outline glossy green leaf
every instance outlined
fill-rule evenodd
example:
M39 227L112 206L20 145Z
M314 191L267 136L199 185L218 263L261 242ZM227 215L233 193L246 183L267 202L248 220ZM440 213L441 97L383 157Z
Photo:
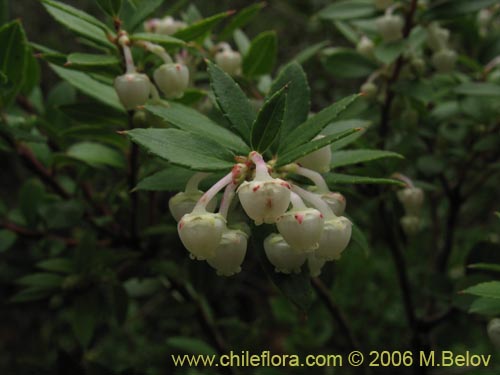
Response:
M48 297L52 294L52 290L50 289L35 287L30 287L25 289L24 289L18 293L13 296L9 301L12 303L16 303L29 302L36 301L44 299Z
M109 40L106 33L112 33L107 26L92 16L69 5L60 2L49 0L42 0L43 5L52 17L69 29L84 37L89 39L103 46L110 48L116 48Z
M359 176L342 174L334 173L330 173L325 175L325 179L328 185L332 187L338 184L374 184L378 185L383 184L388 184L392 185L405 186L405 184L399 180L387 178L380 178L364 176Z
M244 55L242 67L243 67L243 74L246 76L252 77L271 73L276 61L277 55L277 37L275 31L268 31L260 34L253 39L250 45L248 52Z
M216 142L199 135L176 129L135 129L127 132L127 135L136 143L143 147L149 152L174 164L194 170L205 171L209 171L230 170L234 163L234 157L232 153Z
M494 83L486 82L466 82L468 83L463 83L456 87L454 91L459 94L469 95L474 96L500 96L500 85Z
M323 55L322 62L327 72L336 78L350 79L367 77L376 69L378 68L377 64L371 60L361 55L354 50L345 48L330 48L324 50Z
M16 283L20 285L39 288L42 289L55 289L59 288L62 283L64 279L62 276L51 273L36 273L34 274L27 275L16 280Z
M142 41L140 40L152 42L160 45L168 49L168 48L181 47L187 44L182 40L178 38L172 36L160 34L142 32L140 33L135 33L130 36L131 40L136 41Z
M295 61L300 64L304 64L305 63L319 53L323 48L329 44L329 42L328 41L324 41L311 45L297 54L293 59L293 61Z
M191 170L174 166L169 166L167 169L160 171L142 179L135 188L134 190L159 191L183 191L187 182L193 175L193 171Z
M252 149L262 153L269 149L279 136L281 128L284 118L287 93L286 87L283 87L266 101L259 112L251 130L251 139Z
M129 33L135 31L142 23L148 17L164 3L164 0L139 0L141 1L134 0L133 3L129 0L130 1L125 1L122 7L122 15L124 23L124 27Z
M271 93L275 93L287 84L286 106L285 110L280 138L282 139L299 125L308 119L310 108L310 90L305 72L297 62L292 62L284 67L280 72L278 76L273 83L271 89Z
M477 299L471 304L469 309L469 313L475 313L479 314L495 316L500 314L500 298L487 298L483 297Z
M283 141L283 146L280 145L280 153L286 153L292 151L297 147L310 141L316 136L329 124L333 121L350 105L360 96L356 94L342 99L331 105L307 120L293 130Z
M209 356L217 354L216 350L202 340L196 338L176 336L174 337L169 337L166 342L168 346L179 351L188 353L193 354L201 355L205 355Z
M481 297L500 299L500 281L489 281L491 282L486 282L475 285L463 290L463 293L470 294Z
M120 11L122 3L122 0L96 0L97 3L104 12L113 17L118 15Z
M170 102L168 106L156 105L145 105L146 110L168 122L175 127L184 130L195 133L213 140L238 153L246 154L250 151L247 145L240 138L230 131L215 123L210 119L196 110L178 103Z
M201 38L205 36L219 23L225 18L232 14L234 12L223 12L210 17L205 18L187 27L176 32L173 36L179 39L186 41L192 41Z
M338 151L332 154L332 158L331 167L334 168L342 166L350 165L368 162L376 160L383 158L404 158L403 156L397 153L388 151L378 150L371 150L364 149L360 150L350 150Z
M319 149L329 145L360 130L358 129L351 129L340 133L332 134L316 140L308 142L296 147L290 151L279 154L276 164L276 167L284 166L285 165L294 162L298 159L311 153Z
M345 1L334 2L323 9L318 13L319 18L330 20L349 20L357 18L368 18L376 14L376 10L374 6L373 1L367 0L349 0Z
M117 57L113 55L105 55L82 53L73 53L69 55L68 54L66 66L74 65L89 66L110 66L117 65L121 64L121 60Z
M233 38L236 44L237 48L242 55L245 55L248 51L250 47L250 40L246 34L240 29L236 29L233 33Z
M402 40L397 42L387 43L381 43L376 46L374 50L374 54L377 59L386 65L388 65L395 61L405 50L405 44Z
M214 93L217 102L223 114L227 119L231 125L242 137L248 143L250 143L250 131L253 123L256 117L256 113L251 106L245 94L232 78L216 65L208 61L208 72L210 76L211 87Z
M49 64L51 68L55 71L57 75L85 94L90 96L96 99L102 103L106 104L115 109L124 112L124 110L113 87L100 82L85 73L59 67L53 64Z
M69 156L75 159L82 161L91 166L96 167L108 166L118 168L125 168L125 161L122 154L111 148L98 143L88 142L81 142L71 146L66 153Z
M261 9L265 7L265 3L256 3L244 8L237 13L231 20L223 30L219 33L218 38L220 40L224 40L230 38L233 33L236 29L241 28L249 22L259 13Z
M37 263L37 267L46 271L55 272L66 274L74 273L76 270L75 266L72 260L65 258L53 258L51 259L47 259Z

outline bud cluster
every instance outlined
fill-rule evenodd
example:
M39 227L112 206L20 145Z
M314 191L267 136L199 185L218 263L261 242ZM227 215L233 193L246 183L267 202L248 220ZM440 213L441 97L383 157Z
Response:
M402 217L400 222L404 231L407 235L415 235L419 231L420 225L420 213L424 200L424 194L422 189L414 186L412 182L405 176L399 175L401 179L407 182L407 187L398 191L397 194L398 199L401 203L405 211L405 216Z
M457 55L455 51L447 46L448 45L450 34L449 30L441 27L437 22L432 22L427 29L427 44L432 51L433 49L433 54L431 58L432 63L438 72L443 73L447 73L453 70L457 59Z
M185 192L179 193L170 200L169 207L173 216L178 222L178 230L181 241L193 259L206 260L209 265L216 269L219 275L230 276L240 272L246 253L250 233L240 229L248 226L244 223L228 223L228 214L233 198L237 198L246 215L255 225L270 224L276 227L276 232L269 235L263 243L266 256L277 272L286 273L299 272L307 260L310 276L318 276L325 262L337 260L350 241L352 223L343 215L345 208L345 199L340 193L330 192L322 176L318 171L324 172L329 170L331 155L329 146L316 151L292 164L275 171L258 152L252 151L248 156L238 158L242 163L235 164L231 172L218 181L205 193L199 192L198 183L207 175L203 173L195 174L188 183ZM311 180L316 186L314 192L302 188L290 180L277 177L287 176L291 174L301 175ZM216 194L224 189L224 193L217 213L212 212L216 205Z

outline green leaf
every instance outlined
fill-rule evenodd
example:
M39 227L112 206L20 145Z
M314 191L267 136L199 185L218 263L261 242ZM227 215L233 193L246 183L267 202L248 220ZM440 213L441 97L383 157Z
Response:
M52 64L49 64L51 68L55 71L57 75L85 94L90 96L107 105L121 112L124 112L123 106L119 101L118 97L113 87L107 85L98 81L85 73L62 68Z
M169 337L166 342L168 346L174 349L184 352L192 354L201 355L205 355L209 356L217 354L216 350L209 345L203 341L199 339L187 337L176 336L174 337Z
M104 12L113 17L118 15L120 11L122 3L122 1L120 0L96 0L97 3Z
M486 282L475 285L468 288L462 291L463 293L475 295L481 297L500 299L500 281L489 281L491 282Z
M203 38L223 19L234 13L229 11L227 12L223 12L207 18L205 18L187 27L176 32L173 36L179 39L186 41L191 41Z
M37 223L39 214L38 211L44 200L45 196L45 191L43 185L37 180L32 179L25 182L20 190L19 196L20 206L21 211L27 222L30 226L34 226Z
M474 269L481 270L489 271L500 272L500 264L488 263L474 263L476 264L472 264L468 265L468 268Z
M126 115L122 108L118 111L109 106L97 102L87 103L77 102L79 103L64 105L57 108L72 120L79 123L87 125L97 125L109 130L113 126L117 126L122 127L126 124L128 120ZM67 131L70 131L70 127Z
M305 72L297 62L292 62L283 68L278 76L273 83L271 89L271 94L276 92L287 84L286 104L280 139L283 139L300 124L307 120L310 109L310 90Z
M0 230L0 253L1 253L7 250L11 247L13 246L17 239L17 235L15 233L5 229L4 230Z
M355 45L359 42L360 38L360 37L357 30L356 30L347 22L339 20L334 20L333 23L339 32L349 41L353 44Z
M379 178L363 176L348 175L344 174L330 173L325 176L325 180L329 186L333 186L339 184L388 184L392 185L405 186L403 182L399 180L386 178Z
M126 1L122 9L123 16L124 22L124 27L128 32L132 32L136 30L148 16L149 16L158 8L164 3L164 0L144 0L140 1L134 0L136 6L132 6L130 1Z
M258 115L252 127L251 134L251 139L252 149L262 153L269 149L278 137L280 132L284 117L287 93L286 95L286 87L283 87L265 102Z
M186 43L182 40L173 36L158 34L142 32L140 33L135 33L130 36L131 40L136 41L142 41L140 40L152 42L160 45L167 49L176 47L180 47L185 46Z
M0 72L3 78L0 84L0 109L9 105L22 88L25 77L25 70L27 66L27 51L32 51L27 44L25 34L22 28L20 21L14 21L0 27Z
M338 151L332 154L332 160L331 167L334 168L342 166L350 165L367 162L383 158L404 158L403 156L397 153L388 151L378 150L374 150L362 149L360 150L352 150Z
M210 119L196 110L178 103L170 102L168 106L156 105L146 105L145 109L155 115L170 123L170 124L179 129L195 133L213 140L236 152L243 154L248 154L250 150L246 144L240 138L230 131L215 123Z
M269 32L264 32L256 36L251 43L248 52L244 55L242 66L244 75L250 77L254 77L259 75L270 74L275 64L277 56L277 39L275 31L267 31Z
M474 313L493 316L500 314L500 299L494 298L478 298L471 304L469 309L469 313Z
M294 162L298 159L307 155L315 151L331 144L360 130L361 129L351 129L343 132L334 134L328 135L324 137L301 145L296 147L290 151L279 154L276 164L276 167L284 166L285 165Z
M244 26L249 22L259 13L261 9L265 7L265 3L256 3L244 8L237 13L231 20L223 30L219 33L218 38L220 40L224 40L228 39L232 35L235 30Z
M395 61L404 51L406 46L404 41L396 41L398 42L386 43L381 43L376 46L374 50L374 54L377 59L386 65L388 65Z
M455 87L454 91L459 94L469 95L474 96L500 96L500 85L492 83L486 82L467 82L459 85L460 86Z
M188 169L171 166L166 169L156 173L141 180L135 188L134 190L159 191L183 191L187 182L193 175L193 171Z
M367 257L371 252L369 243L364 233L362 232L358 226L353 224L352 227L352 239L362 250Z
M71 146L67 151L66 154L71 157L84 162L89 165L95 167L107 166L119 168L125 168L125 161L121 153L111 148L98 143L88 142L81 142Z
M328 48L323 51L322 63L329 74L336 78L350 79L367 77L369 75L378 67L376 63L369 59L361 55L353 49L341 48Z
M35 287L32 287L24 289L15 295L9 300L11 303L15 303L30 302L40 300L46 298L52 294L50 289L46 289Z
M376 10L373 4L373 1L367 0L349 0L347 1L342 1L336 2L322 9L318 14L319 18L330 20L349 20L359 18L368 18L376 14Z
M219 67L211 62L207 62L211 85L213 91L217 102L223 114L234 128L249 145L250 141L250 131L254 121L255 121L256 115L245 94L232 78Z
M135 129L127 132L132 141L140 145L154 155L167 160L174 164L194 170L205 171L211 171L230 170L234 163L234 155L221 145L200 135L176 129Z
M303 64L313 57L326 46L330 43L328 41L324 41L309 46L297 54L292 60L295 61L300 64Z
M240 29L236 29L233 34L233 38L239 51L242 55L245 55L248 51L250 47L250 41L247 35Z
M17 284L30 287L35 287L41 289L56 289L60 287L65 277L51 273L34 273L36 274L31 274L20 278L16 280Z
M494 4L498 4L498 0L476 0L472 1L468 0L445 0L433 2L423 14L423 18L427 20L438 19L449 19L459 17L468 13L474 13L484 8L486 8Z
M77 296L75 300L74 305L69 316L72 329L82 347L87 348L94 334L95 329L102 316L103 302L101 296L94 291L92 291Z
M105 55L82 53L73 53L69 55L68 54L66 66L76 65L83 66L110 66L122 64L119 58L113 55Z
M111 32L107 26L92 16L69 5L55 1L49 0L42 0L43 5L52 17L69 29L84 37L89 39L103 46L110 48L117 48L108 39L106 34Z
M74 199L73 200L59 201L46 204L40 207L40 215L44 221L45 226L49 229L60 229L69 228L80 224L85 212L85 209L81 201Z
M65 258L51 258L53 259L48 259L37 263L37 267L46 271L63 273L64 274L70 274L75 272L76 270L74 263L72 260Z
M359 94L354 94L338 101L307 120L297 127L291 132L288 135L283 141L283 148L280 144L280 153L286 153L292 151L298 146L302 145L312 140L316 136L329 124L334 120L349 106L359 97Z

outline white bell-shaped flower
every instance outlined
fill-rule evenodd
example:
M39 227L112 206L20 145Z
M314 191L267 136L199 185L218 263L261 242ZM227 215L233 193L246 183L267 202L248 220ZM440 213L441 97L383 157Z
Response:
M155 25L155 27L154 32L159 34L168 35L172 35L176 33L178 31L187 27L187 25L185 22L176 20L172 17L170 16L166 16L166 17L158 21Z
M398 15L386 14L376 20L376 26L378 31L382 37L385 42L393 42L402 39L403 35L403 31L404 21L402 17Z
M240 272L241 270L241 266L245 257L247 249L247 236L243 231L237 230L228 230L223 233L221 241L219 245L215 251L215 255L212 257L207 259L208 264L217 270L217 274L223 276L231 276Z
M323 258L317 257L315 253L314 252L310 254L309 254L307 258L307 263L309 271L311 277L316 277L320 276L322 268L326 262L327 261Z
M424 199L424 195L423 190L417 187L410 187L399 190L397 193L398 200L401 202L404 207L407 214L418 215L423 203Z
M449 30L441 27L437 22L432 22L427 29L427 44L432 50L436 51L440 51L441 49L445 48L448 42L450 34Z
M216 53L215 57L215 61L218 66L224 71L228 74L233 76L241 73L242 59L241 55L238 51L233 51L228 44L223 44L222 50Z
M345 249L350 241L352 230L352 223L346 217L340 216L342 217L335 217L326 221L323 230L318 249L316 249L315 254L317 257L322 258L328 261L331 260L336 260L340 258L341 254Z
M202 191L198 191L194 193L182 192L178 193L170 199L168 204L170 212L176 221L178 221L186 214L192 212L198 200L202 197L203 193ZM206 206L206 210L209 212L214 212L216 208L217 204L217 199L213 198Z
M322 194L321 197L328 205L336 216L341 216L344 214L346 207L346 201L345 197L341 194L337 192L327 192L329 193Z
M307 256L305 253L296 251L291 248L281 235L273 233L264 240L264 247L266 255L270 263L275 267L275 271L287 274L293 273L300 273L300 270L305 261Z
M324 218L319 210L312 208L307 208L300 210L292 210L279 217L276 223L278 229L280 233L293 250L303 252L309 252L315 249L319 246L319 242L324 224Z
M127 110L132 110L139 106L144 105L148 99L151 91L151 83L147 75L138 73L126 73L126 74L116 77L114 83L114 87L120 101Z
M205 260L215 256L215 250L219 247L223 233L226 229L226 221L223 216L219 214L205 212L185 214L178 223L178 234L183 244L193 257L199 260Z
M165 63L155 70L154 75L153 73L155 83L165 95L168 99L182 97L189 84L189 71L186 65L175 63Z
M438 72L443 73L448 73L453 71L457 59L457 55L455 51L450 49L445 48L441 50L434 53L431 58L433 66L435 67Z
M374 52L375 45L371 39L366 36L362 36L358 43L357 42L356 48L357 52L364 56L369 57L373 56L373 50Z
M418 216L410 215L408 215L401 218L400 222L404 232L406 235L411 236L417 234L420 228L420 220Z
M332 155L331 148L330 146L326 146L298 159L297 163L304 167L315 171L319 173L326 173L330 171L330 166ZM319 135L314 138L314 141L325 137L323 135Z

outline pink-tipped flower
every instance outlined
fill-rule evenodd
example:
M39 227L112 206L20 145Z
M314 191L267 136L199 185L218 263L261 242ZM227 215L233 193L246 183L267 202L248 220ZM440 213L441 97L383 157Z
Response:
M279 178L272 178L267 171L267 166L261 155L256 152L252 152L251 157L256 166L256 174L254 180L242 182L237 191L240 202L247 215L258 225L265 223L275 223L278 217L284 214L290 205L290 191L291 187L289 183Z
M317 257L315 253L314 252L310 254L309 254L307 258L307 263L309 271L310 276L312 277L316 277L320 276L322 268L326 262L326 260L322 258Z
M297 163L304 167L320 173L325 173L330 171L330 165L332 156L331 147L329 146L325 146L297 160ZM314 141L325 137L323 135L319 135L314 138Z
M320 241L318 249L315 251L315 255L320 258L324 259L328 261L332 260L336 260L340 258L341 254L345 249L350 241L352 230L352 223L346 218L342 216L333 218L326 221Z
M205 260L215 256L216 250L220 245L223 233L226 229L226 221L223 216L219 214L212 213L206 212L194 212L183 216L178 224L178 232L181 240L186 249L191 253L193 257L199 260Z
M165 95L168 98L178 98L182 97L189 84L189 70L185 65L177 63L166 63L157 68L153 74L155 83Z
M344 214L346 206L346 201L345 197L341 194L337 192L327 192L329 193L322 194L321 197L328 205L336 216L341 216Z
M139 106L144 105L148 99L151 91L151 83L147 75L133 72L134 73L129 73L116 77L114 83L114 87L120 101L127 110L132 110Z
M298 195L292 192L291 199L294 208L278 218L276 225L280 233L293 250L304 252L310 252L318 247L321 234L323 230L324 220L323 216L319 210L312 208L307 208Z
M208 264L217 270L217 274L223 276L231 276L240 272L241 270L241 266L245 257L247 249L247 235L243 232L239 230L228 230L223 233L221 241L219 245L215 251L215 255L212 257L207 259Z
M294 251L288 244L281 235L275 233L268 236L264 241L264 247L266 255L270 263L275 267L275 271L287 274L294 273L300 273L301 267L304 263L307 257L306 253Z

